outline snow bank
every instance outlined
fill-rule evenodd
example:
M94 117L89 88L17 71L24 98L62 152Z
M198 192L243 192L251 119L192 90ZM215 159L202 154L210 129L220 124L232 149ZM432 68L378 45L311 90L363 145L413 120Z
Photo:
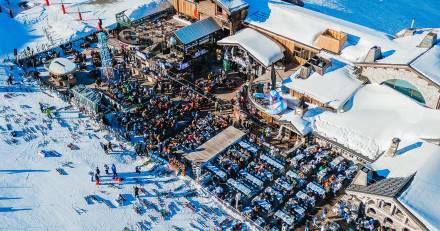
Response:
M324 112L309 119L314 119L315 130L319 133L347 146L348 147L365 155L371 159L376 159L380 153L388 149L391 142L392 138L397 137L403 140L417 140L421 138L432 139L440 138L440 111L426 108L407 97L384 85L368 84L359 90L350 101L348 101L346 107L347 111L343 113Z

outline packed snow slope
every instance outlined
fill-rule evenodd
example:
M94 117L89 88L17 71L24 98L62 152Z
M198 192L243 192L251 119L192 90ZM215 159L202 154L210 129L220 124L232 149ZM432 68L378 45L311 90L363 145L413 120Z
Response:
M109 156L105 154L100 145L109 141L116 145L120 144L112 135L100 129L89 119L50 93L41 90L31 82L24 82L9 86L4 83L9 72L14 73L16 80L20 80L20 71L16 69L10 71L8 67L1 65L0 70L0 217L0 230L121 230L125 227L132 229L136 227L136 222L147 221L151 230L173 230L177 227L188 229L210 229L227 217L211 200L198 196L185 197L193 188L189 180L169 174L159 174L159 171L148 171L144 168L140 175L134 173L134 165L140 164L131 148L124 144L124 148L116 146ZM143 215L136 214L132 207L135 202L133 191L133 185L139 185L147 191L148 195L141 194L141 199L145 199L158 207L170 212L169 216L162 218L160 211L150 209ZM103 164L116 165L120 176L125 179L122 184L111 187L112 177L104 175ZM96 186L89 175L98 165L101 170L101 179L102 185ZM84 197L92 194L111 204L111 208L102 203L87 204ZM50 119L40 111L39 102L53 107L54 118ZM118 206L114 199L123 194L127 200L126 205ZM162 205L157 194L173 191L173 197L162 197ZM55 151L53 157L44 157L38 154L42 151ZM67 175L59 175L55 168L63 168ZM71 143L78 146L79 150L72 150L67 146ZM16 138L11 135L11 131L16 131ZM158 170L166 170L158 166Z
M2 9L12 8L14 19L9 18L8 11L4 9L0 15L1 26L0 29L0 57L8 56L12 57L13 49L15 48L21 51L28 47L36 49L47 49L47 47L56 45L85 36L97 30L98 24L98 19L102 19L104 27L110 27L115 25L116 21L115 14L123 10L130 19L135 20L156 12L170 6L168 0L76 0L64 1L64 5L67 13L63 14L61 8L61 0L49 0L50 5L46 6L43 0L28 0L29 9L20 8L18 4L21 0L10 0L11 4L6 6L5 1L1 1ZM79 11L83 20L79 20Z
M349 21L394 35L402 29L410 26L413 18L415 21L415 26L419 28L427 28L440 27L440 9L438 0L425 0L421 1L407 0L370 0L366 1L362 0L304 0L305 7L329 15Z

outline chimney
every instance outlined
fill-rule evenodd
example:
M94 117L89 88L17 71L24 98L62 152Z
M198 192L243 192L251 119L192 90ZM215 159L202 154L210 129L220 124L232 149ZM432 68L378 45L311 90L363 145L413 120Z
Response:
M412 28L406 28L402 30L395 34L397 35L395 35L397 38L409 36L413 36L415 34L416 30Z
M305 102L304 97L301 97L298 104L295 108L295 114L301 117L303 117L304 114L307 109L307 104Z
M305 63L304 65L300 67L300 72L299 76L303 79L307 79L312 73L312 68L310 64L309 63Z
M420 44L419 43L418 47L426 48L430 48L434 46L437 41L437 34L432 32L429 32L424 38Z
M392 157L394 157L396 155L399 145L399 144L401 140L398 138L393 138L392 141L390 148L388 150L387 154Z
M368 63L372 63L381 58L382 56L381 48L377 46L373 46L368 52L365 58L364 62Z

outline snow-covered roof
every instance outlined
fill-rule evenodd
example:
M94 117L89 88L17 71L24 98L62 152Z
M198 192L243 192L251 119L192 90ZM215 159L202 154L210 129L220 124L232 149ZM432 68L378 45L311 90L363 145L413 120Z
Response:
M420 140L402 140L399 146L398 154L393 157L386 155L382 156L372 164L372 168L380 173L385 173L386 178L403 177L407 177L415 173L415 175L409 187L401 193L398 199L405 207L431 230L437 230L440 225L440 213L437 212L440 207L440 196L438 192L440 191L440 184L438 184L432 179L438 179L440 176L439 172L440 164L440 147L436 145Z
M429 230L440 230L440 215L439 211L440 205L440 185L438 182L440 175L440 150L438 150L436 154L431 157L422 168L418 170L410 186L402 193L398 199L406 208L422 222L427 226Z
M358 90L354 96L344 106L345 113L334 113L325 111L314 117L314 128L316 132L333 140L349 148L362 154L371 159L376 159L380 154L388 149L392 139L396 136L402 140L435 139L440 138L440 111L424 107L407 96L402 94L387 86L374 84L368 84Z
M251 6L253 12L250 12L246 20L249 24L315 48L320 49L317 43L317 39L321 33L328 29L343 32L347 34L347 41L344 45L340 54L341 57L352 62L364 62L366 56L369 50L374 46L380 46L382 53L382 58L376 61L377 63L390 64L408 64L429 48L425 48L417 47L430 30L421 30L412 35L396 38L385 33L381 32L356 24L304 8L275 0L270 2L265 6Z
M171 3L169 1L165 0L152 0L150 1L145 1L144 4L137 6L135 5L130 8L125 11L125 14L132 20L138 20L149 16L159 12L163 11L172 7Z
M362 83L358 80L350 76L350 72L349 67L345 64L333 59L332 64L326 71L323 76L314 71L308 78L304 79L299 77L300 69L296 72L288 79L284 81L284 86L295 91L313 98L318 101L327 105L334 109L338 109L352 96L355 91L361 87Z
M246 28L238 32L234 35L224 38L217 43L220 45L237 45L241 47L247 51L255 58L261 63L267 67L274 63L283 58L284 54L284 48L276 42L266 36L255 30L250 28Z
M424 54L414 61L411 65L414 69L418 71L436 83L440 85L440 43L429 50Z
M287 110L281 114L279 115L281 116L279 120L284 121L290 122L302 135L306 135L313 131L312 130L310 126L310 122L307 121L302 118L298 115L296 115L294 110Z
M248 7L248 5L245 1L241 0L214 0L226 10L230 13L232 13L242 9Z
M58 75L66 75L75 72L77 67L75 63L66 58L56 58L52 60L48 68L48 70L51 74Z

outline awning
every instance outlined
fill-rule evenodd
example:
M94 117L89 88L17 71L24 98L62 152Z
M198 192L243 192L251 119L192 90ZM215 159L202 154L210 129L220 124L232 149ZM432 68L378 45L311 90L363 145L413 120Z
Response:
M262 64L267 67L276 62L284 57L284 48L279 44L268 37L255 30L250 28L246 28L238 32L234 35L224 38L217 43L220 45L230 45L239 46L243 49L247 51L252 57Z
M196 41L212 34L220 30L221 29L219 26L212 17L209 17L209 18L199 21L180 29L176 31L175 30L175 35L179 41L185 45L187 45Z
M225 150L230 146L239 141L245 134L244 132L232 126L230 126L197 148L197 151L185 155L186 159L192 162L204 163L207 162Z

